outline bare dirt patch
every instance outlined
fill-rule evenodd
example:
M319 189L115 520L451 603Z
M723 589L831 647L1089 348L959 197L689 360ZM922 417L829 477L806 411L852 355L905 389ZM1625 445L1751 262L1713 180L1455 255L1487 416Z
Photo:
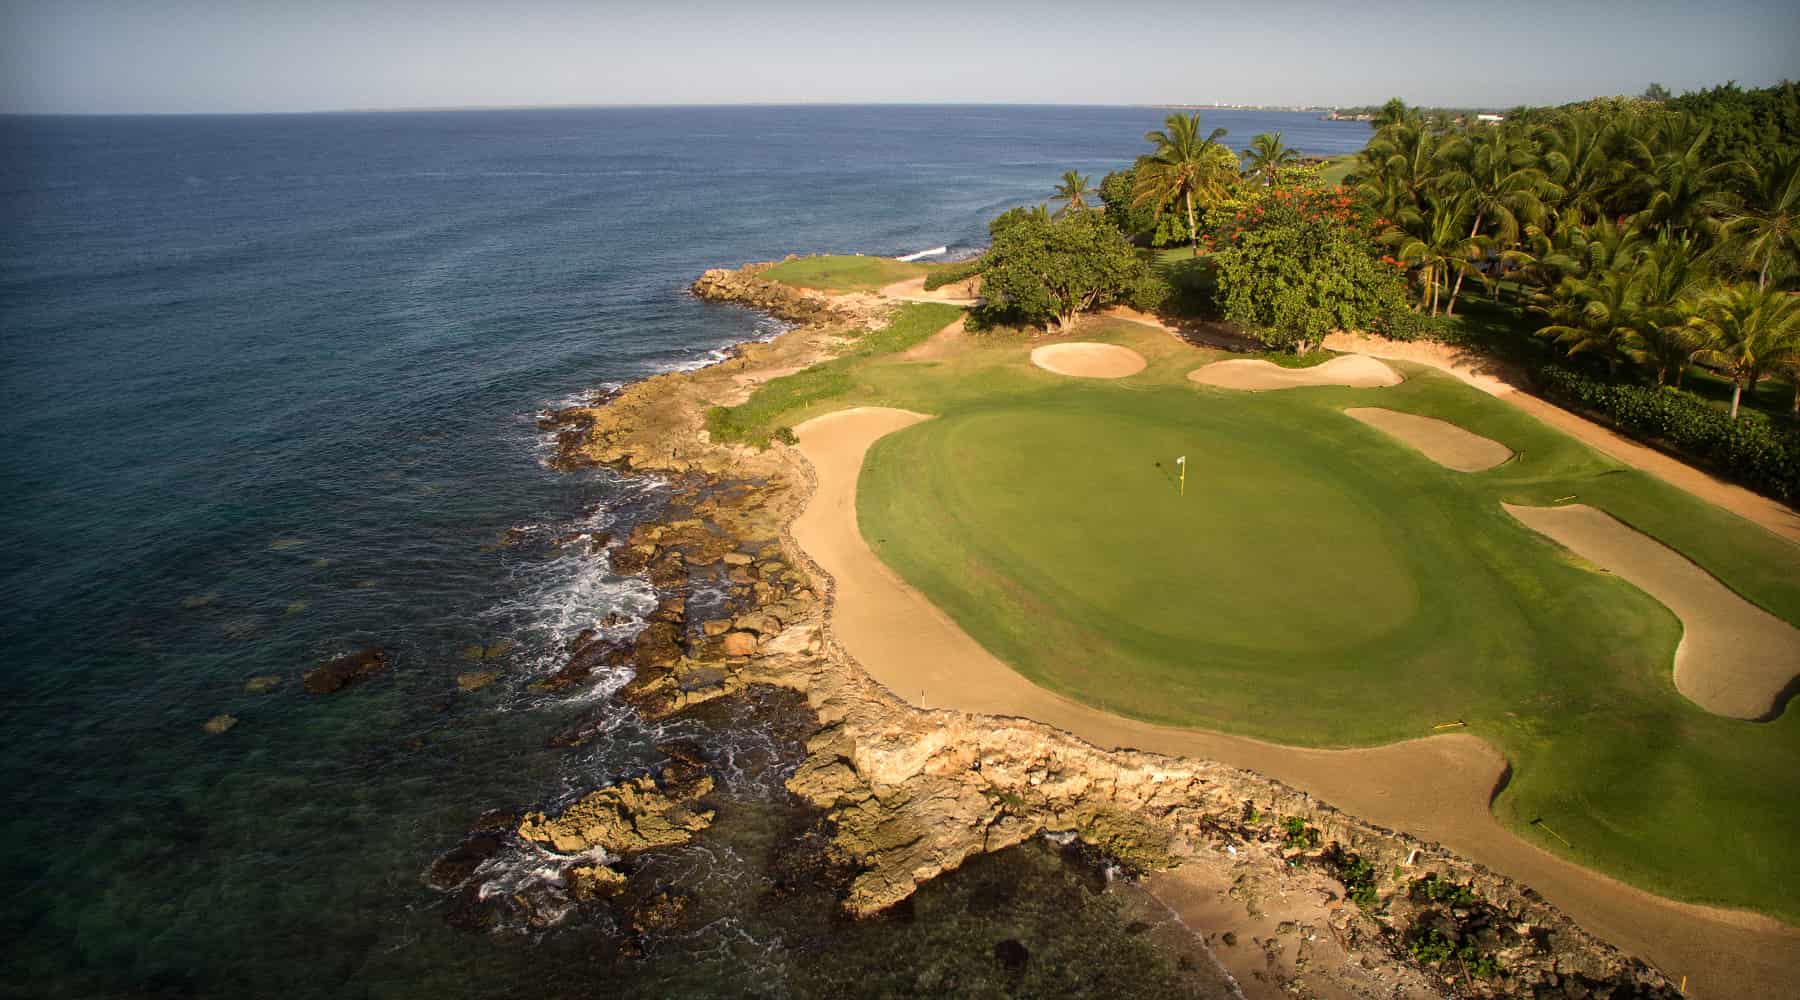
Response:
M1673 612L1683 623L1683 636L1674 658L1674 682L1679 692L1707 711L1734 718L1765 721L1780 713L1788 689L1800 672L1800 630L1751 604L1685 557L1595 508L1580 504L1544 508L1503 504L1508 513L1592 563L1638 587Z
M1209 732L1159 726L1119 717L1036 687L968 636L956 623L875 556L857 528L854 491L867 450L878 438L929 417L888 408L856 408L816 418L796 427L800 451L816 471L816 490L791 528L792 539L834 581L829 630L832 640L884 688L916 706L1031 719L1058 727L1100 748L1128 747L1213 761L1260 772L1381 826L1409 831L1528 884L1601 937L1679 976L1691 976L1690 996L1774 995L1786 989L1800 963L1800 931L1762 916L1674 902L1631 887L1543 851L1501 827L1488 809L1507 772L1507 761L1486 742L1468 734L1440 735L1376 747L1334 750L1296 748ZM1184 906L1171 892L1171 906Z
M1416 449L1434 462L1457 471L1478 472L1496 467L1512 457L1513 452L1500 442L1478 435L1447 421L1383 408L1353 407L1342 411L1348 416L1377 429Z
M1234 359L1215 362L1189 373L1189 380L1208 386L1248 391L1262 391L1311 386L1341 386L1361 388L1385 387L1399 384L1404 379L1388 365L1369 357L1353 354L1337 357L1318 365L1296 369L1284 368L1267 361L1252 359Z
M1135 374L1145 368L1147 363L1143 356L1131 349L1116 345L1087 342L1076 342L1047 345L1033 350L1029 358L1034 365L1061 375L1091 378L1120 378Z

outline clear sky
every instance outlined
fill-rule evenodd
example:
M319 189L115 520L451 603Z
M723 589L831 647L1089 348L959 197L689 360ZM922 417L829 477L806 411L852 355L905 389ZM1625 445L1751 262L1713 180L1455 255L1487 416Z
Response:
M1654 79L1676 92L1735 79L1748 87L1800 76L1800 0L1636 0L1503 0L1497 3L1255 2L912 0L865 6L854 0L672 0L626 3L585 0L0 0L0 112L238 112L506 105L913 101L923 102L1360 104L1398 95L1413 103L1509 106L1642 91Z

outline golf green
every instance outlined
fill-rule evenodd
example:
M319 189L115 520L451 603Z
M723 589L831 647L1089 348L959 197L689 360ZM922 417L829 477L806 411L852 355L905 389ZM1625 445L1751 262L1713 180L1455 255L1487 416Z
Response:
M1514 768L1493 806L1502 823L1547 848L1669 895L1799 917L1790 831L1800 814L1800 728L1791 709L1769 724L1712 716L1676 692L1670 671L1681 623L1649 595L1582 562L1504 513L1502 501L1540 506L1574 494L1686 555L1740 594L1791 622L1800 619L1799 550L1755 527L1603 457L1498 401L1445 377L1413 369L1404 385L1380 389L1313 388L1249 394L1185 384L1191 361L1147 338L1120 337L1153 359L1145 374L1105 384L1022 370L996 346L949 366L881 365L863 370L852 398L936 413L936 417L880 439L869 452L857 487L858 526L876 554L997 656L1037 684L1120 715L1310 746L1370 745L1431 734L1435 725L1458 722L1504 751ZM1507 445L1518 457L1486 472L1455 472L1341 411L1370 404L1440 418ZM1185 496L1175 459L1188 458Z

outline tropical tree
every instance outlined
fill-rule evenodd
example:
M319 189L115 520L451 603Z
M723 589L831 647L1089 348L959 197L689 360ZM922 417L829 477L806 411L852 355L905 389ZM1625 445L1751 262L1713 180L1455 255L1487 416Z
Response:
M1203 139L1200 135L1200 116L1177 114L1166 117L1164 129L1147 132L1144 138L1155 147L1153 152L1140 157L1135 165L1136 185L1133 204L1153 204L1163 211L1179 202L1183 205L1195 256L1199 255L1199 233L1195 207L1196 198L1203 203L1224 197L1227 185L1237 176L1237 157L1217 141L1227 133L1224 128L1216 128Z
M1696 310L1698 297L1711 277L1692 238L1677 238L1665 231L1639 258L1633 278L1636 284L1641 323L1634 326L1622 349L1634 362L1654 370L1658 386L1666 384L1672 373L1677 388L1697 352L1704 346L1703 338L1690 322Z
M1551 337L1571 354L1588 353L1598 354L1606 360L1611 375L1616 377L1618 364L1632 344L1639 342L1644 318L1639 287L1632 273L1622 269L1609 268L1586 277L1565 279L1561 308L1552 313L1553 323L1538 330L1540 335Z
M1731 418L1737 420L1742 394L1773 369L1787 367L1800 355L1800 297L1745 283L1720 289L1703 299L1692 322L1707 340L1697 356L1703 362L1717 368L1733 380Z
M1247 173L1261 177L1265 183L1271 182L1279 167L1299 162L1300 156L1297 151L1285 145L1282 139L1280 130L1273 133L1260 133L1253 138L1250 146L1240 153L1245 160Z
M1560 192L1539 166L1537 151L1522 132L1510 127L1484 128L1458 143L1461 149L1447 158L1454 164L1443 173L1440 183L1447 190L1468 192L1473 221L1468 234L1471 240L1481 234L1484 225L1492 230L1493 246L1503 251L1511 249L1520 241L1522 223L1540 222L1545 212L1545 198ZM1459 272L1448 302L1451 315L1467 270Z
M1772 273L1778 275L1793 271L1800 262L1800 149L1787 149L1776 154L1770 167L1755 173L1753 183L1741 209L1726 216L1723 222L1723 231L1741 261L1756 273L1759 287L1767 287Z
M1057 211L1057 215L1085 210L1088 206L1085 199L1097 193L1089 184L1090 177L1080 175L1076 170L1068 170L1063 173L1061 180L1053 195L1055 199L1064 202L1063 207Z
M1149 281L1149 269L1120 231L1095 212L1077 212L1052 220L1046 212L1014 209L990 223L993 242L984 259L982 291L985 301L978 311L979 319L990 322L1018 322L1067 329L1081 312L1127 298Z
M1640 227L1666 227L1681 235L1704 226L1734 205L1736 199L1726 187L1743 169L1737 162L1709 162L1704 154L1708 136L1706 129L1684 134L1685 120L1663 124L1663 134L1659 141L1669 147L1655 157L1648 200L1638 217Z
M1473 266L1473 260L1483 249L1483 240L1464 231L1472 211L1473 197L1467 191L1455 194L1428 194L1424 211L1408 209L1402 214L1399 226L1389 230L1383 239L1395 247L1395 256L1403 263L1418 270L1422 287L1419 311L1429 310L1432 316L1438 315L1440 285L1449 285L1452 272L1461 274ZM1454 297L1447 315L1454 315Z

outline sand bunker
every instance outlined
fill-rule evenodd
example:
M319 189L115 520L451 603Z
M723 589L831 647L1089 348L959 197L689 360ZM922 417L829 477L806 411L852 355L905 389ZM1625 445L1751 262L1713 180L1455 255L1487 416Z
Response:
M1386 364L1366 356L1353 354L1336 357L1319 365L1296 369L1284 368L1267 361L1254 359L1234 359L1215 362L1189 373L1189 380L1205 385L1238 390L1259 391L1311 386L1340 386L1364 388L1392 386L1403 381L1402 377Z
M1261 772L1321 798L1366 820L1434 841L1532 886L1592 932L1619 947L1692 977L1691 995L1774 995L1786 988L1800 962L1800 932L1764 917L1679 903L1643 892L1538 849L1500 826L1489 810L1490 799L1506 770L1506 760L1481 739L1465 734L1442 735L1371 748L1324 750L1296 748L1208 732L1159 726L1115 716L1036 687L973 640L957 624L876 557L857 529L855 487L867 450L878 438L929 417L897 409L859 408L819 417L796 427L801 451L817 473L816 490L791 528L793 539L833 581L829 634L875 680L916 706L1031 718L1063 729L1102 748L1127 747L1213 760Z
M1030 360L1039 367L1066 376L1097 378L1120 378L1134 374L1146 368L1146 360L1134 350L1120 346L1100 343L1076 342L1049 345L1032 350Z
M1683 636L1675 654L1674 681L1678 691L1709 712L1738 719L1767 720L1780 712L1788 687L1800 673L1800 631L1743 599L1687 558L1597 509L1579 504L1547 508L1502 504L1511 515L1589 561L1623 578L1664 605L1682 621Z
M1513 452L1501 443L1473 433L1447 421L1383 408L1357 407L1342 411L1348 416L1383 432L1412 447L1439 464L1457 471L1477 473L1497 466L1512 457Z

